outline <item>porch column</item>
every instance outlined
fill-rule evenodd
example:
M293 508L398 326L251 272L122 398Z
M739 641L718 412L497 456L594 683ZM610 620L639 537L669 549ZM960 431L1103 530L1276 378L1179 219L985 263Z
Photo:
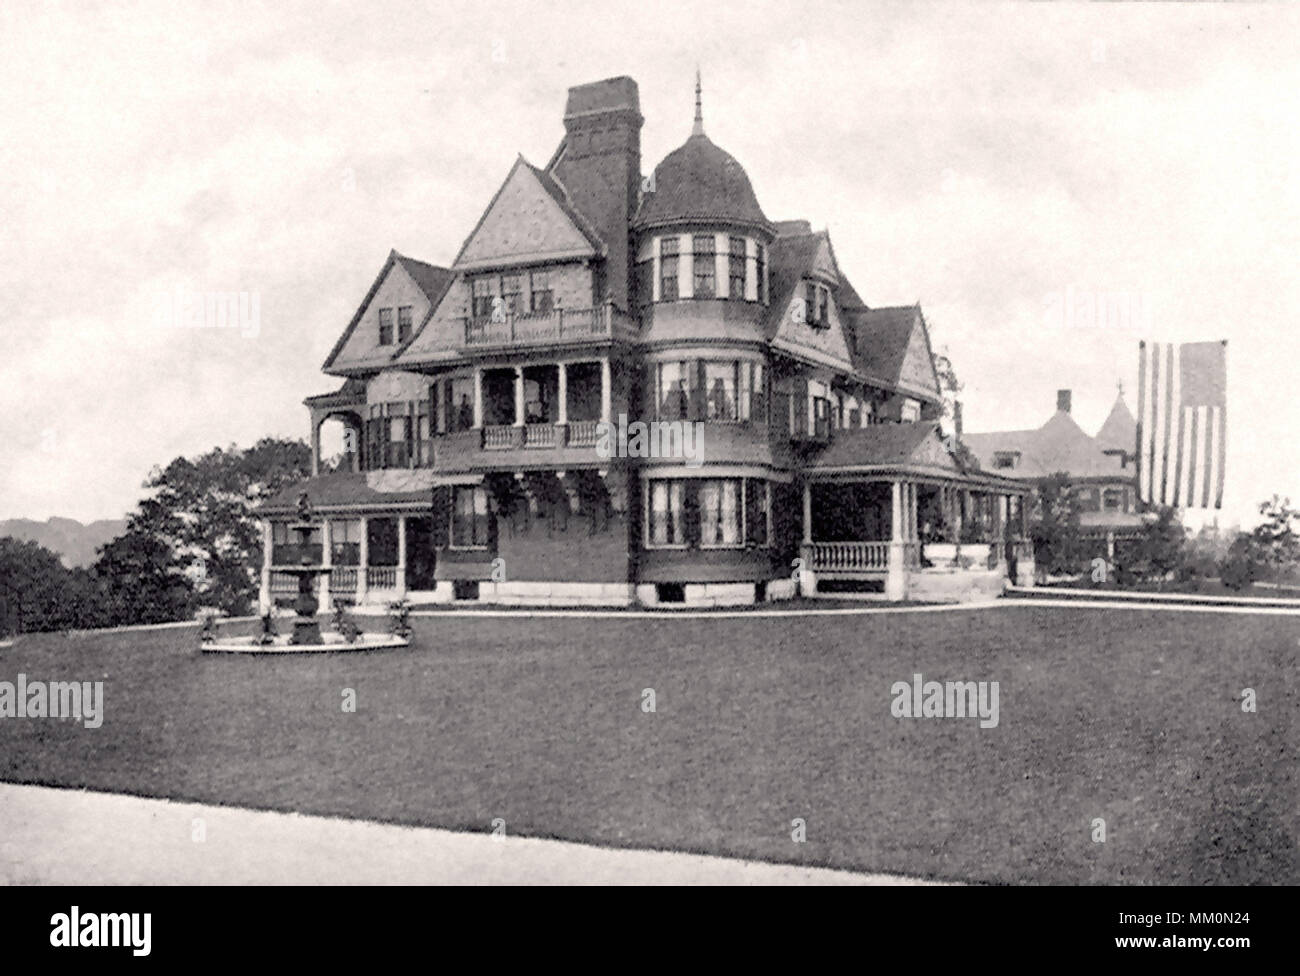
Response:
M601 416L603 421L609 423L611 419L611 401L612 397L611 380L611 367L609 357L601 359L601 392L602 396L601 407Z
M559 362L558 367L558 417L557 424L562 425L567 425L567 362Z
M812 534L812 522L811 483L805 479L802 488L802 544L800 552L800 566L798 580L799 595L806 597L815 595L817 583L813 565Z
M905 551L903 539L903 521L904 487L900 481L891 481L891 534L885 590L886 599L893 601L900 601L906 598L906 582Z
M320 461L320 423L313 412L311 420L312 424L311 433L311 474L314 478L319 475Z
M259 592L259 613L264 614L270 611L271 605L271 584L272 542L272 529L270 520L264 520L260 523L262 535L262 562Z
M320 578L318 599L321 611L328 614L333 610L330 587L332 566L332 545L331 522L325 517L322 521L322 566L325 571Z
M515 366L515 418L514 425L521 427L524 425L524 383L523 370L522 366Z
M398 515L398 545L396 574L396 586L398 598L404 600L406 593L406 570L407 560L406 537L406 515Z
M475 367L474 372L474 402L473 407L474 413L473 424L475 428L483 428L483 394L482 371L481 367Z
M369 563L368 526L368 520L367 516L360 516L359 563L357 574L356 601L358 606L365 604L368 594L368 567Z

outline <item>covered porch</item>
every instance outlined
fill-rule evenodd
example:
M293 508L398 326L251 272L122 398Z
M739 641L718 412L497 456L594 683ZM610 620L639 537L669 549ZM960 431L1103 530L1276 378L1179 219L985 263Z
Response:
M916 600L946 602L998 595L1007 581L1032 585L1033 557L1026 526L1024 499L1030 489L1024 482L964 467L940 439L935 424L914 424L849 431L809 466L802 484L802 538L800 548L800 590L806 596L857 592L891 601Z

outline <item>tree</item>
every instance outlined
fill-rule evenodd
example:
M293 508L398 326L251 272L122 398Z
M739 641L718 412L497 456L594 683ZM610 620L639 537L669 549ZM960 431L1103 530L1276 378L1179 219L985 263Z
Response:
M200 605L217 607L233 615L248 614L256 596L262 548L251 509L289 484L310 476L310 448L301 441L265 438L246 450L217 448L194 459L176 458L164 468L153 470L145 486L150 492L128 521L128 530L113 548L106 547L95 572L110 592L114 616L129 618L134 608L140 623L170 613L165 619L179 619ZM122 573L144 572L144 581L117 578Z
M1162 583L1170 575L1182 569L1187 555L1186 538L1187 534L1176 508L1162 506L1153 510L1137 537L1127 541L1122 550L1116 570L1117 579L1122 583L1140 579L1156 580Z
M1291 506L1290 499L1275 495L1260 504L1259 510L1263 520L1250 532L1239 533L1219 566L1220 577L1227 587L1241 589L1259 580L1294 577L1300 570L1300 512Z
M1072 573L1080 570L1085 554L1079 527L1080 515L1076 499L1071 489L1069 475L1064 472L1058 472L1040 482L1035 493L1031 515L1030 535L1034 542L1036 567L1049 574Z
M62 563L58 555L36 543L3 537L0 543L0 633L34 632L97 626L101 623L93 578L84 569L68 570Z
M101 547L99 558L91 570L98 582L106 624L112 626L168 622L183 619L190 615L195 604L194 588L184 573L184 566L165 541L152 534L138 516L131 516L125 533Z

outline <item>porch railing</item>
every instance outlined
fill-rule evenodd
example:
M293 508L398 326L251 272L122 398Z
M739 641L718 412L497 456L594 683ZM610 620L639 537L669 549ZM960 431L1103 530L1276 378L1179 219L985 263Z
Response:
M812 565L808 568L815 572L831 573L840 572L885 572L888 568L890 543L879 541L857 541L853 542L814 542L804 546Z
M272 594L281 596L298 593L298 578L292 574L271 572L270 589Z
M342 593L351 594L356 592L358 587L358 567L336 567L331 570L329 585L330 593Z
M397 589L397 567L368 567L366 571L367 587L371 589Z

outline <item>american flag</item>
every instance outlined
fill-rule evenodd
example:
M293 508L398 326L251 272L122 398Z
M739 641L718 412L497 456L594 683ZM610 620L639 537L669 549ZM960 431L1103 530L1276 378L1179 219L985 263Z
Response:
M1226 341L1183 344L1153 343L1140 343L1136 478L1139 497L1148 503L1185 508L1222 508L1226 446Z

